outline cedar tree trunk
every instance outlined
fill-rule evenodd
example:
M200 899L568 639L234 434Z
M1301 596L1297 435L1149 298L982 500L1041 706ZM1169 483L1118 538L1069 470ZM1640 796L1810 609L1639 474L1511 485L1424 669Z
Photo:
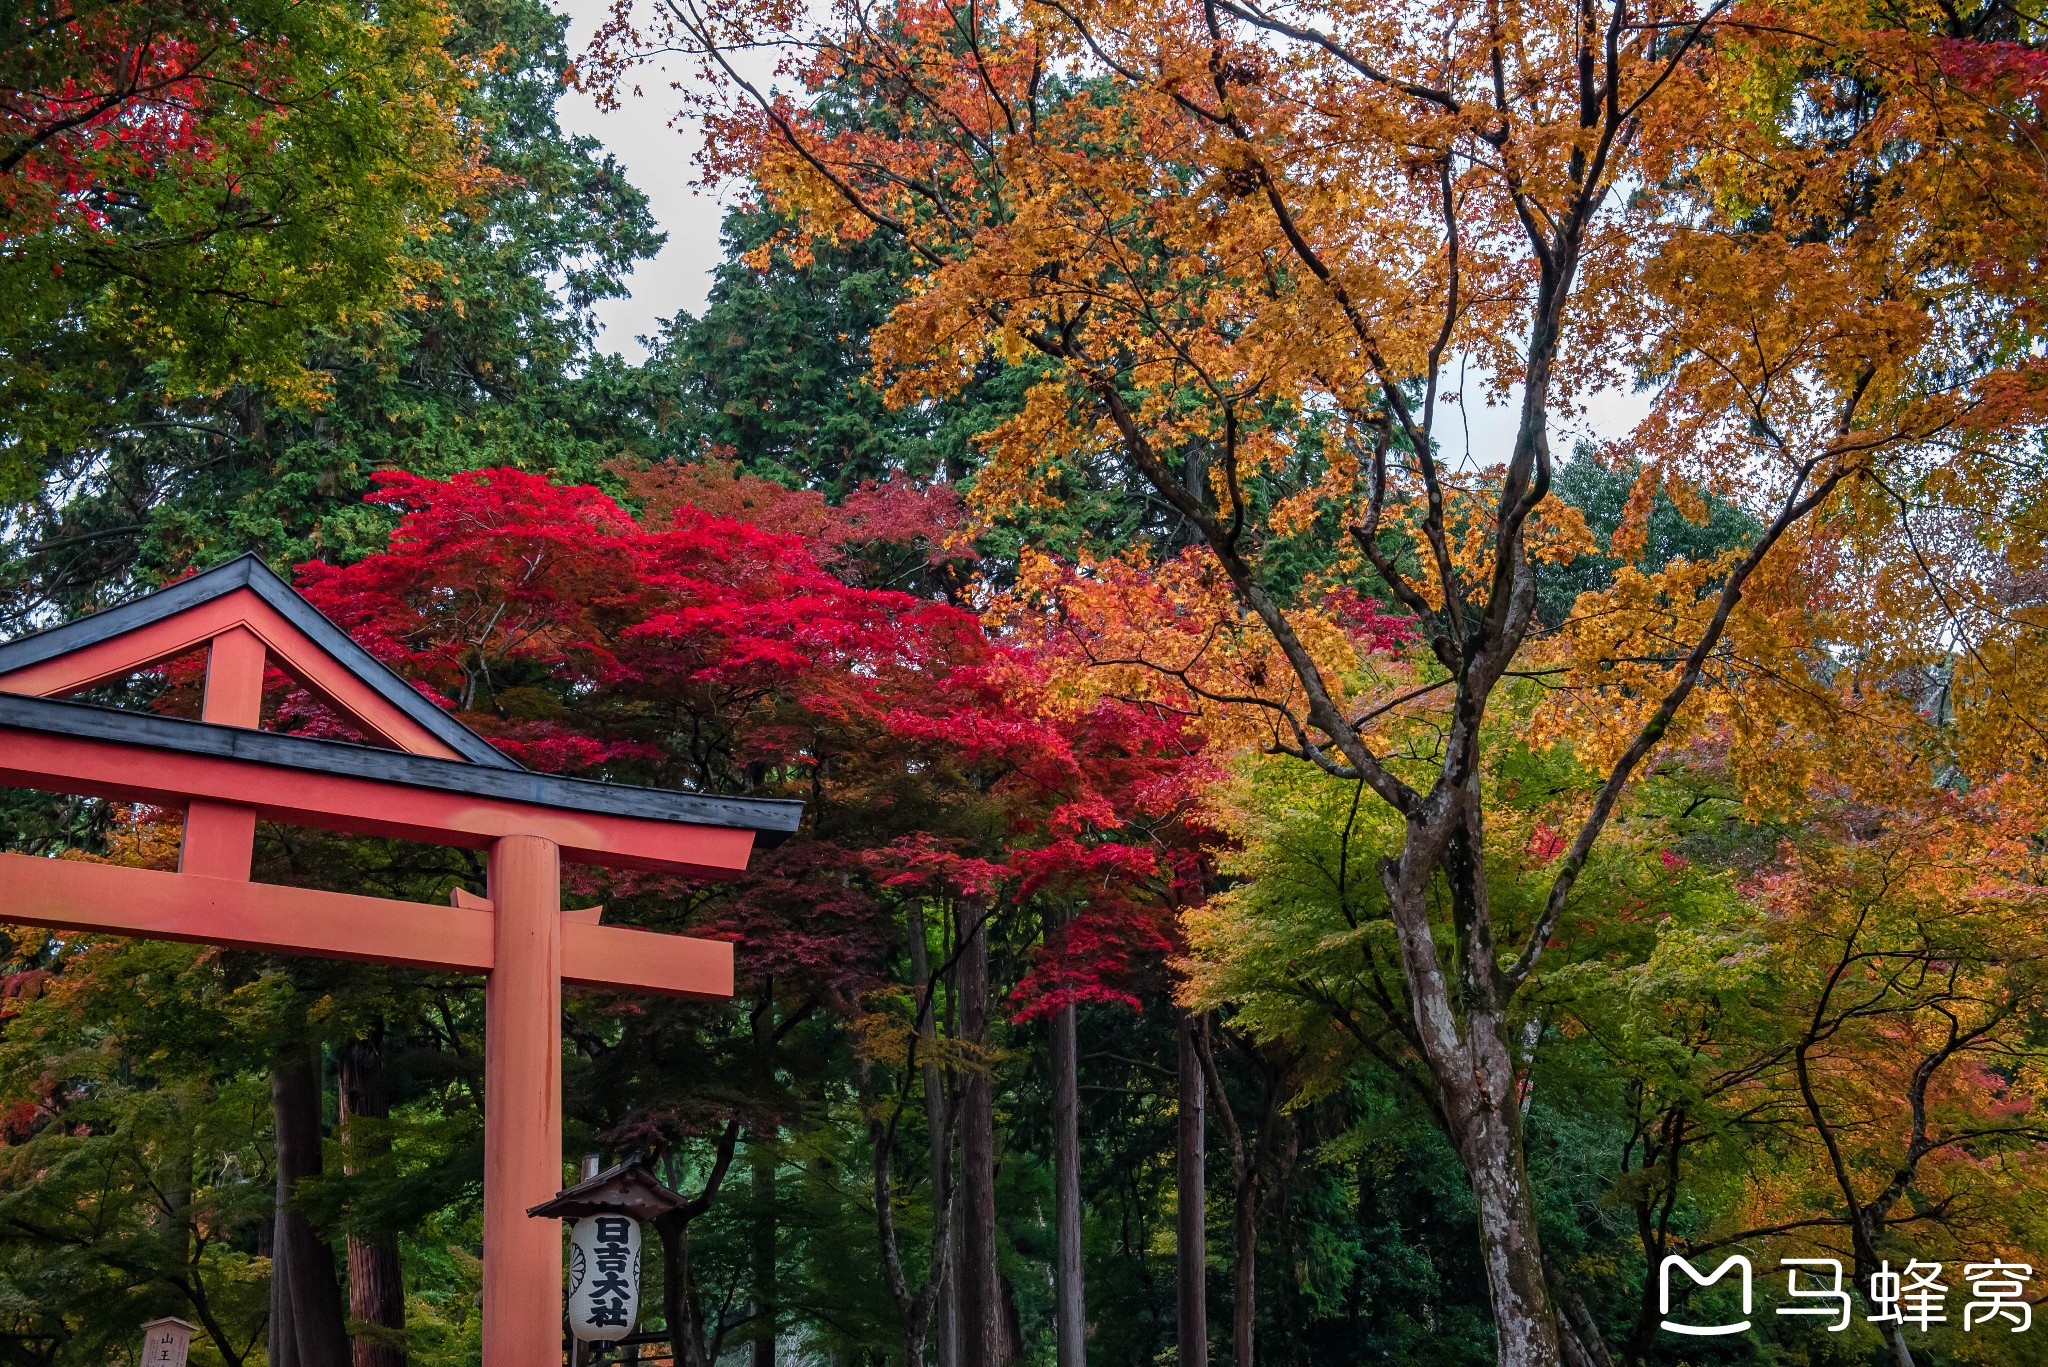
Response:
M351 1232L346 1236L350 1319L373 1331L353 1338L353 1367L405 1367L406 1357L402 1336L406 1321L400 1250L396 1237L388 1232ZM340 1120L345 1157L344 1172L353 1175L364 1161L383 1156L390 1151L390 1139L379 1123L389 1119L389 1098L380 1036L350 1041L341 1052L339 1063Z
M273 1060L272 1085L277 1173L272 1295L273 1313L281 1316L283 1332L275 1319L270 1333L274 1348L289 1344L289 1367L351 1367L350 1345L332 1250L294 1202L299 1182L321 1175L321 1071L317 1047L306 1045L281 1048Z
M959 1336L960 1367L1001 1367L1001 1328L995 1260L995 1165L992 1099L985 1057L977 1057L965 1075L960 1098L960 1143L962 1215L962 1245L957 1266L957 1332ZM961 925L962 949L959 958L962 1035L972 1050L986 1050L989 1040L990 993L987 924L983 913L975 925ZM963 909L963 916L977 913Z
M1057 1367L1086 1367L1085 1312L1078 1102L1077 1009L1070 1003L1055 1012L1051 1021L1051 1062L1053 1090L1053 1132L1056 1199L1055 1318Z
M1178 1367L1208 1367L1206 1299L1206 1226L1205 1193L1206 1159L1205 1088L1196 1017L1183 1012L1178 1029L1177 1273L1178 1333Z
M754 1312L758 1325L751 1349L751 1367L777 1367L777 1325L779 1310L777 1297L776 1156L773 1148L767 1141L748 1144L752 1228L751 1247Z
M946 1070L941 1066L937 1047L939 1002L938 987L932 976L926 924L922 904L913 899L905 914L913 978L922 1008L917 1025L928 1130L929 1172L934 1220L955 1222L954 1237L934 1241L943 1244L945 1255L929 1275L937 1284L932 1335L937 1367L958 1367L959 1361L952 1286L961 1243L957 1230L957 1203L952 1199L951 1144Z

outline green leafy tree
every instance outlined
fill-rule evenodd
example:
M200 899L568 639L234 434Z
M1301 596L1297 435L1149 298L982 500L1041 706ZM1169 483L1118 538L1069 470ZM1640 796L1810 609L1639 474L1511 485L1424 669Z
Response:
M304 309L279 320L325 397L254 374L206 393L164 388L139 372L120 376L116 421L68 447L56 465L66 477L48 482L17 521L28 551L6 571L14 612L89 606L138 578L146 582L253 548L286 562L318 556L343 560L381 543L388 521L361 503L373 470L395 467L438 475L488 465L512 465L587 479L636 443L637 377L617 360L592 354L594 302L621 293L627 272L661 243L642 196L592 139L565 135L553 112L568 62L562 46L566 20L535 0L463 0L424 37L439 61L476 75L460 93L458 119L486 148L474 193L455 203L425 195L406 210L431 220L389 245L410 285L391 308L352 308L332 318ZM336 219L309 228L323 252L333 251Z
M41 0L11 11L0 55L0 499L22 501L52 472L75 476L123 432L153 422L152 407L258 384L310 406L328 389L317 354L322 335L391 313L430 275L417 244L481 187L474 128L460 115L471 68L444 40L451 18L442 0L400 0L369 11L343 0L199 0L195 3Z

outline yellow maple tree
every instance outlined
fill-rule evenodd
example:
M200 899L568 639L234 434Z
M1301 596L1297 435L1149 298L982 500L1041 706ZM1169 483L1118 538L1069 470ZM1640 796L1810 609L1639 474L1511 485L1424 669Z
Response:
M621 0L592 75L622 81L634 52L687 51L705 68L689 99L707 127L706 174L748 176L790 225L782 250L889 235L918 263L908 296L873 342L877 378L896 404L947 403L990 362L1029 369L1030 396L989 438L974 495L989 514L1058 500L1054 470L1113 470L1170 509L1200 553L1155 565L1129 555L1037 577L1039 623L1078 628L1095 683L1185 706L1234 736L1363 784L1400 822L1402 845L1380 868L1414 1032L1445 1131L1471 1180L1503 1367L1593 1360L1554 1308L1520 1143L1516 1002L1558 936L1581 869L1635 778L1691 726L1733 726L1758 793L1795 801L1802 757L1840 749L1843 726L1917 726L1928 674L1973 717L1952 733L1978 749L2024 731L2036 669L2020 660L2037 627L2006 608L2039 569L2034 551L1969 534L1959 521L2020 528L2032 427L2044 416L2034 269L2048 216L2031 115L2040 82L1977 10L1686 0L1338 0L1283 8L1252 0L844 0L818 12L783 1ZM1718 559L1625 568L1546 637L1534 611L1543 562L1587 548L1586 528L1551 499L1553 419L1604 387L1654 384L1654 409L1627 444L1644 480L1611 550L1632 561L1652 491L1733 502L1753 515L1755 533ZM1537 734L1571 739L1595 764L1539 916L1507 940L1491 915L1480 792L1489 701L1517 674L1555 689ZM1275 568L1272 547L1321 526L1331 556L1412 615L1422 646L1401 664L1363 658L1314 582L1299 592ZM1518 414L1512 437L1457 464L1441 451L1452 377L1467 364ZM1143 616L1120 611L1138 576L1154 580ZM1930 523L1948 528L1942 557L1917 544ZM758 77L762 48L781 53L778 85Z

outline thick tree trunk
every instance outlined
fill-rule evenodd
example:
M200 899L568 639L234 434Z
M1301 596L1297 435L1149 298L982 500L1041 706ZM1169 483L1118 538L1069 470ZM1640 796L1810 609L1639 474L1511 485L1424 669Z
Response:
M780 1310L777 1283L776 1173L775 1126L769 1125L749 1134L746 1153L749 1173L750 1267L751 1312L754 1319L750 1357L751 1367L776 1367ZM772 979L764 982L761 997L751 1019L755 1054L767 1067L775 1046L776 1015Z
M704 1296L695 1282L691 1261L690 1223L713 1205L733 1164L741 1133L739 1122L730 1118L716 1142L711 1167L698 1193L683 1206L660 1215L653 1223L663 1252L664 1277L661 1301L676 1367L712 1367L723 1356L727 1326L721 1315L706 1316ZM673 1187L678 1179L673 1161L665 1158L661 1166L663 1179ZM628 1359L633 1361L638 1349L627 1348Z
M1499 1367L1561 1367L1559 1331L1546 1279L1533 1197L1524 1162L1517 1077L1499 975L1493 957L1483 869L1471 852L1480 848L1476 785L1467 796L1467 822L1446 839L1449 849L1443 861L1462 942L1456 968L1463 1018L1453 1009L1451 985L1430 928L1426 890L1437 867L1413 832L1400 860L1388 863L1385 873L1419 1043L1436 1086L1447 1136L1459 1157L1475 1197L1482 1258L1496 1330Z
M939 1062L937 1044L940 995L931 973L927 928L921 904L913 900L905 915L914 985L924 1006L917 1023L927 1121L931 1197L934 1221L957 1220L952 1192L951 1145L946 1074ZM959 1367L952 1284L961 1242L957 1229L942 1243L947 1253L929 1275L938 1283L931 1335L938 1367Z
M298 1184L322 1172L320 1063L317 1049L311 1045L282 1048L273 1060L272 1085L276 1156L276 1223L273 1241L272 1344L290 1343L289 1367L350 1367L351 1356L342 1301L332 1250L294 1203ZM289 1332L279 1334L280 1320Z
M1206 1298L1206 1089L1199 1045L1197 1017L1183 1013L1179 1023L1178 1054L1177 1251L1178 1367L1208 1367Z
M957 1270L957 1326L961 1367L1001 1367L1001 1327L995 1259L995 1164L992 1099L989 1074L981 1058L965 1074L961 1093L960 1140L962 1219L962 1245ZM959 958L962 1036L973 1050L985 1050L989 1044L990 982L986 923L973 911L963 909L962 916L977 916L975 924L962 924L962 949Z
M350 1319L372 1331L358 1334L352 1340L353 1367L404 1367L406 1356L402 1338L406 1319L400 1250L396 1236L385 1232L349 1233L347 1251ZM391 1142L378 1123L389 1119L389 1104L381 1039L374 1037L349 1042L342 1051L339 1062L340 1119L345 1157L344 1171L353 1174L364 1160L388 1154Z
M271 1260L271 1274L268 1298L268 1315L266 1329L266 1356L269 1367L298 1367L296 1340L287 1288L281 1233L285 1203L281 1196L275 1203L274 1217L259 1236L259 1252L267 1253Z
M1465 1162L1480 1214L1481 1246L1499 1341L1501 1367L1553 1367L1559 1360L1557 1325L1541 1269L1541 1249L1533 1198L1518 1144L1496 1133L1502 1126L1498 1114L1486 1114L1462 1136L1458 1146Z
M958 1144L950 1155L956 1192L947 1215L950 1226L947 1277L939 1324L945 1336L941 1347L952 1354L952 1367L961 1367L965 1360L961 1306L961 1281L966 1260L965 1249L967 1240L966 1199ZM964 1106L964 1078L951 1094L956 1126Z
M1052 1072L1054 1172L1056 1192L1055 1333L1057 1367L1086 1367L1085 1312L1078 1101L1078 1062L1076 1008L1071 1003L1052 1015L1050 1060Z
M689 1283L686 1222L672 1212L655 1220L654 1227L662 1248L664 1270L662 1296L664 1318L670 1338L672 1359L680 1367L701 1367L703 1356L701 1336L694 1318L694 1295Z
M1016 1297L1015 1286L1011 1278L998 1270L997 1278L1000 1321L999 1354L1001 1362L1006 1364L1021 1363L1025 1350L1021 1317Z
M672 1361L679 1367L714 1367L717 1359L711 1326L705 1322L700 1294L695 1284L691 1260L689 1221L672 1212L656 1221L664 1256L663 1308L671 1340Z
M299 1367L295 1329L293 1322L281 1244L276 1237L276 1227L282 1224L282 1202L273 1221L272 1252L272 1272L269 1293L269 1310L266 1334L268 1343L267 1360L271 1367Z

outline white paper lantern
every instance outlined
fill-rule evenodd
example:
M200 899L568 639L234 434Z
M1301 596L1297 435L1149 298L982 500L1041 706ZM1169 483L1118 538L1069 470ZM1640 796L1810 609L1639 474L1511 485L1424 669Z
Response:
M604 1213L576 1220L571 1232L568 1275L568 1319L572 1335L581 1342L610 1342L630 1335L637 1320L642 1236L638 1220L622 1214Z

